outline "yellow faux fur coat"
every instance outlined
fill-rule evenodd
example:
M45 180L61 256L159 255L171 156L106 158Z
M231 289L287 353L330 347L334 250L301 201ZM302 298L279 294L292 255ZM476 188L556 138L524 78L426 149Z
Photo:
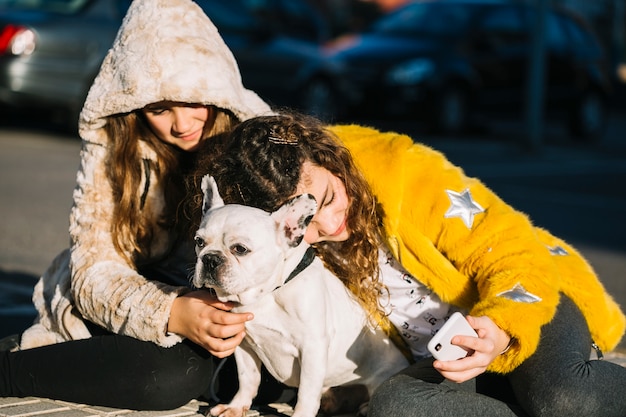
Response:
M551 321L555 313L561 292L571 298L584 314L593 339L601 349L609 351L618 344L625 330L625 318L616 302L608 295L591 267L574 248L545 230L533 226L527 216L506 204L477 179L467 177L461 169L453 165L440 153L414 142L407 136L394 133L382 133L370 128L355 126L334 126L329 128L346 144L373 190L385 213L384 226L388 244L395 256L410 273L440 296L443 301L466 309L474 316L487 316L516 340L508 352L496 358L487 370L503 373L512 371L537 349L542 326Z

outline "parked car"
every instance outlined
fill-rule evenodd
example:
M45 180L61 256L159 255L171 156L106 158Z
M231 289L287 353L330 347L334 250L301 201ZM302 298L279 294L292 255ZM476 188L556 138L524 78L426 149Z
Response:
M377 21L366 31L331 42L325 48L324 58L315 65L302 88L302 105L305 110L321 117L338 116L356 113L360 115L375 114L400 115L423 119L440 132L458 132L466 129L476 114L524 114L527 92L528 71L536 11L529 3L492 0L422 0L409 4ZM547 16L546 29L545 111L565 116L573 137L580 140L598 137L603 131L607 109L607 98L611 90L608 64L603 50L589 26L571 13L551 8Z
M317 60L321 52L319 46L331 38L333 30L327 17L308 0L195 0L212 20L237 61L244 85L257 93L271 105L297 107L299 103L299 89L306 78L306 67Z
M131 0L0 0L0 105L16 108L31 108L35 106L63 117L55 117L74 130L77 125L77 118L89 88L117 32ZM195 0L211 19L238 61L244 84L272 104L279 106L296 105L297 90L301 83L301 68L319 54L319 45L330 38L330 26L321 13L305 0Z
M132 0L0 0L0 104L14 108L38 107L62 116L64 121L74 126L89 88Z

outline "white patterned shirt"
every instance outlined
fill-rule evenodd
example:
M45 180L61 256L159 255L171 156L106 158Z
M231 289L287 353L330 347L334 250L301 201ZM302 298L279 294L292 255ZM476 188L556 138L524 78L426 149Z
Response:
M439 297L405 270L402 266L391 254L387 248L380 248L379 253L379 266L382 280L388 291L383 292L380 297L381 303L391 322L397 329L410 348L414 359L420 359L431 355L427 348L427 344L433 335L438 331L454 311L462 311L456 307L441 301Z

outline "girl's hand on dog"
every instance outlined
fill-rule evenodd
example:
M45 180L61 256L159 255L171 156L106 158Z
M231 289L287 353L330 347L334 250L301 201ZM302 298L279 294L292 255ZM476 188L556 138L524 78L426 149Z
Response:
M167 331L183 336L206 349L213 355L219 358L230 356L245 337L245 323L253 318L252 313L234 313L230 312L233 306L229 303L224 303L218 300L211 292L204 290L190 292L179 297L174 301L170 314Z
M463 382L482 374L495 358L502 353L507 346L510 340L510 336L503 330L496 325L490 318L485 316L479 317L466 316L472 328L476 330L478 337L456 335L451 339L451 343L462 347L471 352L464 358L452 361L445 361L435 360L432 365L448 380L459 383Z

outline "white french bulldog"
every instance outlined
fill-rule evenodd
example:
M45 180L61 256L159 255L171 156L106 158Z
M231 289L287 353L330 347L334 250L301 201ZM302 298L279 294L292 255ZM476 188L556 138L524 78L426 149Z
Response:
M197 261L193 284L197 287L213 288L220 300L238 303L233 311L253 312L255 318L246 324L246 336L235 352L239 381L239 390L228 405L220 404L210 410L210 415L229 417L244 416L251 405L260 385L262 363L277 380L289 386L298 387L297 401L292 417L313 417L318 413L323 392L331 387L349 384L360 384L367 387L368 395L384 380L407 366L408 361L383 332L369 323L365 311L337 277L327 270L317 256L292 279L292 271L299 270L309 247L303 239L306 228L316 211L317 205L312 195L302 195L294 198L271 214L256 208L234 204L224 205L213 177L205 176L202 182L204 196L202 221L195 238Z

